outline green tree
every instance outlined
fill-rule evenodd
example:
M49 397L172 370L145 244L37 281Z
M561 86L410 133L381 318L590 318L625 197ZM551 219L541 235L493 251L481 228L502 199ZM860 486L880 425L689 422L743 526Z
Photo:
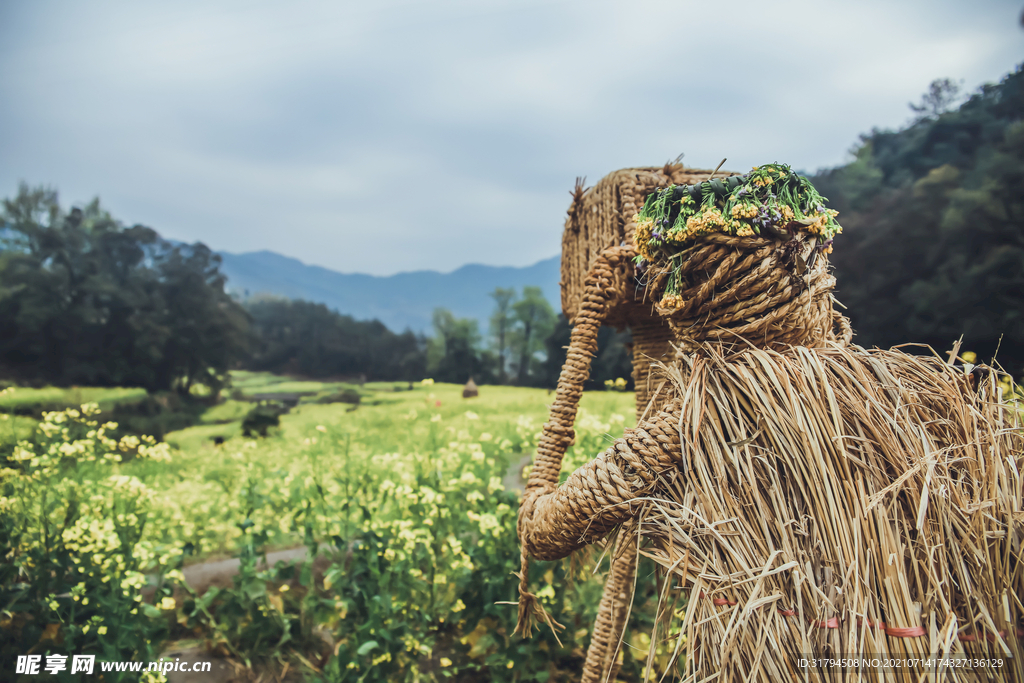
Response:
M960 85L948 78L933 80L927 92L922 95L920 104L909 103L910 109L916 114L919 120L925 118L938 116L950 110L960 98Z
M188 394L194 384L200 383L219 391L227 372L236 361L242 359L247 351L249 320L243 308L224 292L226 279L219 269L221 259L202 243L176 246L163 255L158 264L163 306L162 319L168 334L163 344L159 366L160 384L178 389L179 393Z
M496 358L480 350L481 337L476 319L457 319L448 309L438 308L433 311L433 324L435 335L429 342L427 354L427 371L434 379L445 382L464 383L471 377L479 383L491 383L495 380Z
M247 366L253 369L284 373L298 373L312 377L357 377L362 375L371 380L418 380L424 378L426 365L425 339L408 331L396 335L378 321L358 321L329 309L325 305L304 301L266 298L248 302L246 307L253 321L253 352Z
M955 110L939 111L947 106L934 97L924 98L935 105L928 116L899 131L876 131L864 136L853 163L818 174L814 181L838 211L845 232L837 238L832 261L836 268L839 298L846 306L860 345L885 347L911 342L926 343L943 352L963 334L965 347L987 361L999 347L998 361L1017 376L1024 368L1024 125L1024 72L1020 66L998 84L984 86Z
M556 316L539 287L525 286L521 299L511 306L516 322L513 338L513 344L518 354L517 371L517 383L522 386L529 385L532 377L541 361L538 356L544 349L544 341L550 334L555 325Z
M0 336L0 356L15 375L34 377L62 383L144 383L146 369L140 366L137 327L146 327L139 312L146 310L147 299L152 293L153 274L145 265L146 252L159 240L155 232L141 226L122 228L94 201L83 209L75 208L66 215L61 211L55 191L21 185L17 197L3 201L3 258L0 264L0 319L6 323Z
M217 378L242 356L247 325L244 311L223 292L224 277L218 272L219 259L203 245L172 246L151 229L140 225L124 228L95 200L84 207L62 212L56 191L42 188L31 189L22 182L16 197L3 200L0 236L0 364L14 378L64 384L133 385L161 391L176 386L186 391L196 380L218 385Z
M490 319L490 330L494 348L497 354L498 362L498 371L499 381L503 384L507 383L507 374L508 352L510 351L511 333L515 320L512 307L516 295L514 288L502 288L498 287L490 295L495 301L495 309Z

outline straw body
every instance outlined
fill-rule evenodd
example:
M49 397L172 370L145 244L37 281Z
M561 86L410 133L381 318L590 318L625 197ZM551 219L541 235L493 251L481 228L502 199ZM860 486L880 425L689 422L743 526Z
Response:
M631 219L647 193L664 186L704 181L709 173L668 165L663 169L628 169L611 174L586 193L578 182L563 239L562 308L575 324L567 359L520 511L519 532L523 554L519 632L528 632L532 616L547 618L528 589L528 557L554 561L619 529L609 576L583 673L583 681L613 680L632 593L637 552L654 560L672 580L664 582L648 669L689 681L869 680L878 682L1024 680L1024 564L1021 560L1024 436L1017 411L1001 401L995 373L970 373L937 359L850 346L853 329L834 309L833 278L822 245L795 232L768 237L702 235L675 262L672 306L656 305L669 270L635 279ZM632 327L638 425L556 487L601 323ZM808 662L866 657L856 668L808 667ZM931 660L962 657L953 668Z

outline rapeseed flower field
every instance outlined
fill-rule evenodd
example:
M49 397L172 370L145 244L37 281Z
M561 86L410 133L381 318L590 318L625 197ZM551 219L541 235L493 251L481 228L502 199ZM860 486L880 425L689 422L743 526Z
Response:
M515 530L520 470L533 452L553 394L539 389L482 386L479 398L462 399L460 386L424 383L415 385L366 384L360 405L303 403L288 412L266 438L231 437L219 444L178 435L186 450L131 437L115 441L104 434L114 427L97 422L95 406L49 413L33 440L22 441L3 477L4 552L12 559L10 576L3 575L5 597L20 596L0 625L19 652L95 651L117 659L150 658L165 640L194 639L247 665L302 672L306 680L559 680L580 667L602 584L592 573L606 558L580 556L575 563L536 564L533 579L547 608L566 629L525 640L511 637L516 618L515 600L519 551ZM564 475L591 458L633 423L633 394L595 391L583 397L575 445L567 455ZM240 558L240 569L231 586L194 593L181 571L195 562L232 556ZM305 547L306 560L267 568L260 560L271 549ZM240 410L214 406L229 418Z

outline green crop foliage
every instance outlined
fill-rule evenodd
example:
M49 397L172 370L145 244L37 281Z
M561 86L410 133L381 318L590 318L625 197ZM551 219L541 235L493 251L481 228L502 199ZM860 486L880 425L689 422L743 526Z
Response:
M300 666L316 681L481 679L485 680L562 680L580 666L601 591L601 580L590 576L591 563L580 561L576 581L567 575L569 563L534 563L530 576L548 611L567 628L559 634L561 646L547 630L526 641L512 636L517 609L499 602L515 600L519 554L515 530L518 494L505 490L504 480L535 448L551 397L545 390L483 386L480 398L461 399L461 385L416 385L414 391L397 391L392 383L363 387L372 404L348 413L346 405L303 404L281 417L281 427L266 439L232 439L220 446L179 453L172 466L133 462L141 478L160 491L150 523L163 542L202 554L238 552L243 566L234 586L193 597L181 606L181 621L223 650L252 663ZM633 421L633 395L597 391L583 397L576 444L567 456L566 472L601 451ZM256 559L264 550L306 544L306 564L259 569Z
M281 426L264 438L248 439L229 431L222 446L198 435L181 449L152 451L146 441L105 444L95 424L81 433L50 429L47 453L79 452L84 439L99 457L69 468L67 460L35 461L27 454L41 445L39 433L17 453L17 462L43 464L55 473L48 486L65 498L28 496L24 477L10 472L5 480L6 516L16 501L42 501L20 511L22 574L54 565L43 529L66 523L65 487L85 487L101 466L116 470L122 508L83 508L75 542L107 545L117 571L134 578L113 590L102 582L103 565L79 564L96 579L75 579L63 593L107 595L98 619L70 603L51 608L42 576L30 575L36 613L21 607L4 626L43 648L54 633L25 627L60 620L75 644L87 634L98 639L99 624L122 625L146 640L116 646L134 648L134 657L152 656L161 632L172 638L201 638L215 649L254 666L303 671L309 681L570 680L580 668L600 596L606 556L594 577L596 554L569 562L532 564L531 585L551 615L566 628L556 636L546 629L527 640L512 636L516 617L516 593L519 550L515 529L518 494L505 488L533 453L552 395L541 389L483 386L480 398L461 399L461 385L386 384L362 386L363 405L304 403L281 417ZM603 450L633 422L633 394L595 391L582 399L575 446L567 454L565 474ZM193 560L236 554L242 566L231 587L173 594L163 582L151 607L138 603L143 574L176 578L183 557ZM261 558L270 549L305 546L307 561L266 568ZM239 421L196 426L190 430L237 429ZM24 589L25 578L5 577L4 590ZM214 407L208 421L233 417L233 409ZM135 449L129 462L101 455ZM627 653L624 678L635 669Z
M252 407L251 403L243 401L228 400L205 411L200 418L201 424L224 424L242 420Z
M146 572L175 565L180 552L151 543L145 536L152 492L139 480L122 472L120 462L127 457L160 463L168 458L168 447L148 438L125 436L119 440L110 437L117 425L97 421L98 405L87 404L78 409L45 413L31 440L20 440L0 473L0 604L0 678L13 681L14 658L25 653L62 656L92 654L105 661L154 660L165 626L159 609L140 600ZM109 680L140 680L137 675L114 674ZM56 680L69 681L82 679L64 670ZM170 595L170 587L155 592L158 600ZM148 673L141 680L156 680Z

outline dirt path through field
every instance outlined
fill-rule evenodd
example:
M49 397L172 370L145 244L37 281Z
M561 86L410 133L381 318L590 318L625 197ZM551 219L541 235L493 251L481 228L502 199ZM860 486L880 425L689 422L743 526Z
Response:
M513 491L521 495L525 488L525 481L522 475L523 469L532 463L533 453L525 454L516 462L510 466L503 478L503 484L506 491Z
M223 560L201 563L186 567L182 570L187 584L194 591L200 594L204 592L210 587L229 588L232 584L232 579L239 572L240 561L237 557ZM259 568L263 569L275 566L279 562L294 563L306 558L307 550L305 546L293 548L267 553L265 565L261 557Z

